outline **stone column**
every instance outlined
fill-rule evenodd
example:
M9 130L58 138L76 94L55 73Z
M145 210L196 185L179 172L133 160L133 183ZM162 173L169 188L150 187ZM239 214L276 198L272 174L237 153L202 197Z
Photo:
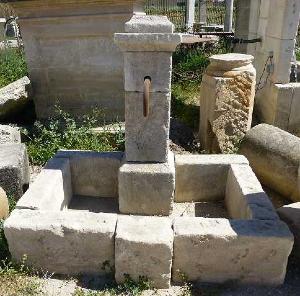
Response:
M120 168L119 179L119 207L121 213L152 215L168 215L172 209L172 205L175 182L174 156L170 153L168 145L169 136L172 64L172 53L181 41L181 36L173 33L173 24L165 17L136 15L125 25L125 34L115 34L115 41L124 53L125 101L125 151L126 159L124 165ZM150 81L150 93L145 86L145 80ZM145 93L149 100L148 109L145 103Z
M186 15L186 28L189 29L187 30L192 32L195 19L195 0L187 0Z
M207 6L206 1L208 0L199 0L199 20L200 24L207 24Z
M225 32L230 32L232 31L233 17L233 7L234 1L232 0L225 0L226 2L226 10L225 14L224 29Z
M242 138L246 131L250 129L251 125L255 92L255 86L256 72L252 64L253 57L249 55L239 54L225 54L223 55L215 55L210 58L211 63L204 74L201 86L200 111L200 139L202 148L210 152L220 152L225 153L234 152L238 143Z

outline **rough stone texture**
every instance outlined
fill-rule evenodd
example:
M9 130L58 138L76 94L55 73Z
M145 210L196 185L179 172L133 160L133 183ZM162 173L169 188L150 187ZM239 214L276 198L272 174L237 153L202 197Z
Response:
M286 197L294 201L300 201L300 192L298 186L298 171L300 163L300 139L278 128L265 124L260 124L249 131L242 142L239 152L247 157L253 170L263 184Z
M233 164L230 168L227 179L225 201L227 210L231 218L236 219L248 219L271 220L276 220L278 217L272 204L266 193L262 189L261 185L249 165L237 165Z
M171 219L159 217L144 217L120 216L117 225L115 243L115 266L116 270L115 277L118 283L123 282L125 278L123 274L128 274L133 280L138 280L139 276L144 276L148 278L152 284L154 288L169 288L170 284L173 249L173 233Z
M230 166L230 164L243 164L247 165L248 163L247 159L243 156L237 155L176 155L175 158L176 174L175 201L178 202L205 201L223 200L225 196L226 184L227 177Z
M31 86L29 78L26 76L0 89L0 120L7 120L11 118L16 114L20 113L22 110L28 103L31 99Z
M8 125L0 125L0 146L1 144L12 143L21 143L21 137L19 129Z
M300 257L300 202L299 202L291 204L287 205L286 205L278 209L277 210L281 220L283 220L288 226L290 230L293 234L294 235L294 239L293 254L298 257Z
M38 1L10 1L18 16L25 48L26 59L35 94L34 98L37 116L41 118L46 118L54 112L54 107L58 99L62 108L76 115L82 114L94 107L104 108L108 119L124 118L123 58L120 51L113 41L113 34L117 32L124 32L124 25L130 18L136 8L135 2L141 3L141 1L125 0L93 1L83 0L63 1L40 0Z
M167 16L154 15L150 15L146 17L143 15L134 15L125 25L125 32L128 33L173 33L174 29L174 25L168 20Z
M151 93L150 98L149 113L148 117L144 117L143 110L143 94L135 92L126 92L125 115L126 120L125 127L125 152L127 161L149 161L166 162L168 157L169 145L170 110L171 97L169 93Z
M0 220L3 219L7 218L9 214L9 205L7 197L5 192L0 186Z
M0 147L0 186L5 190L7 194L12 196L15 200L19 199L27 188L29 183L29 164L26 147L24 144L2 144Z
M71 179L70 162L68 158L57 158L53 157L55 158L50 159L46 165L39 174L34 182L27 191L21 198L18 202L16 206L17 209L29 209L34 210L55 211L59 211L66 208L69 204L72 197L72 188Z
M123 152L101 152L65 150L61 150L56 155L56 157L70 158L70 163L72 179L72 185L74 194L77 195L99 197L118 198L118 174L123 156Z
M191 281L222 283L229 281L236 281L240 283L251 284L264 284L279 285L283 283L285 276L288 257L291 251L293 244L293 237L287 227L283 222L272 220L268 221L252 220L247 221L243 220L210 219L204 218L187 218L182 217L175 218L174 227L174 255L172 271L172 279L176 282L183 282L181 274L186 275L187 279Z
M254 57L247 55L235 54L220 55L212 56L210 65L207 69L202 81L201 87L200 110L200 140L202 148L210 152L233 152L238 142L251 127L254 100L256 72L251 63Z
M99 214L79 212L54 212L23 210L15 210L5 222L4 227L5 235L8 241L10 252L14 260L20 261L25 254L27 255L27 264L45 271L71 275L78 274L102 274L109 271L114 265L114 239L117 217L117 215L111 214Z
M119 174L119 209L121 213L131 214L154 215L162 215L166 216L171 213L175 186L175 174L174 155L170 152L167 163L130 163L126 162L121 166Z

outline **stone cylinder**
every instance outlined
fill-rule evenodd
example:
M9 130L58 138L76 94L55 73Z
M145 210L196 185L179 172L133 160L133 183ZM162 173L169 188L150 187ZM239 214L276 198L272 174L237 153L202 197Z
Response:
M300 147L300 139L297 137L276 127L266 124L261 124L251 129L246 135L242 142L239 152L247 157L251 166L258 177L263 184L293 201L300 201Z
M238 143L243 137L246 132L251 126L255 92L256 71L252 64L253 58L251 55L237 54L231 54L215 55L210 57L210 64L206 70L201 83L200 104L200 132L199 134L202 148L209 152L218 152L227 153L234 152Z

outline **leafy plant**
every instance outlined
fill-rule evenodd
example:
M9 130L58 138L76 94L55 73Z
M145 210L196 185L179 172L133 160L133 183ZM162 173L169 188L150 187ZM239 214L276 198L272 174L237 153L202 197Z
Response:
M33 165L43 165L60 149L92 150L93 151L107 151L124 150L124 137L120 129L117 133L112 134L105 131L101 132L95 132L91 129L101 122L103 125L104 117L103 113L99 110L93 110L90 114L82 116L82 118L76 118L58 107L56 107L56 115L46 122L36 122L34 126L33 130L23 130L29 140L27 143L27 147L30 160Z
M3 87L27 75L27 66L25 60L24 53L22 50L18 49L3 49L5 50L0 50L0 87Z

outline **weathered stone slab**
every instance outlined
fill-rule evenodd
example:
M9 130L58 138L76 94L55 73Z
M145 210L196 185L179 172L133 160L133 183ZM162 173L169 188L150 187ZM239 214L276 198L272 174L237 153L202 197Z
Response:
M253 170L263 184L286 197L294 201L300 201L300 192L298 186L298 171L300 163L300 139L276 127L265 124L261 124L248 131L242 143L239 152L247 157Z
M294 235L294 239L293 254L298 257L300 257L300 202L299 202L291 204L287 205L286 205L278 209L277 210L279 216L281 220L285 222L288 226L290 230L293 234Z
M200 140L202 148L210 152L231 152L235 150L238 143L242 138L247 130L251 127L255 90L255 86L256 72L251 63L253 59L251 55L235 54L227 54L223 55L218 55L210 57L211 63L207 69L202 81L201 87L200 112Z
M24 210L15 210L7 220L4 225L5 235L8 241L10 252L14 260L21 261L25 253L27 257L26 264L51 272L70 275L79 274L103 274L111 272L114 265L114 240L117 216L113 214L98 214L92 213L67 211L59 212L55 212Z
M20 198L26 190L28 186L29 182L29 164L26 147L24 144L2 144L0 150L0 186L5 190L7 194L12 196L16 200Z
M175 155L176 176L175 202L208 201L223 200L225 196L226 184L228 172L231 164L243 164L247 165L248 163L247 159L243 156L239 155Z
M125 274L128 274L132 279L137 281L141 275L148 278L154 288L169 288L170 284L173 249L173 233L171 219L160 217L147 217L119 216L117 226L115 244L115 270L116 268L115 278L118 283L125 281Z
M18 113L22 112L23 108L27 105L31 98L31 87L29 78L26 76L0 89L0 120L7 120L11 118Z
M169 145L170 111L171 97L171 94L159 93L151 93L150 98L149 115L144 118L143 109L143 93L133 92L127 92L125 98L126 98L125 109L125 116L126 120L125 127L125 152L127 161L137 161L166 162L168 157Z
M5 192L0 186L0 220L3 219L5 219L9 214L9 205L7 197Z
M262 188L260 183L249 165L241 165L233 164L230 168L227 179L225 201L227 209L231 218L236 219L249 219L270 220L279 219L272 204L267 195Z
M12 143L21 143L21 137L19 129L8 125L0 125L0 146L1 144Z
M69 158L71 170L73 191L75 195L99 197L118 198L118 174L123 156L123 152L98 152L86 151L62 150L55 155L58 157Z
M210 219L204 218L187 218L181 217L175 218L174 227L174 256L172 269L173 273L172 279L176 282L183 282L182 273L190 281L195 281L217 283L223 283L229 281L235 281L246 284L258 284L279 285L283 283L285 276L288 257L291 251L293 244L293 237L285 223L273 220L266 221L254 220L247 221L243 220Z
M68 205L72 197L72 184L71 177L70 162L68 158L57 158L53 157L55 158L50 159L37 177L34 182L27 191L21 198L18 202L16 206L17 209L29 209L34 210L55 211L59 211L65 209Z
M162 215L166 216L170 214L172 210L172 205L174 196L175 182L175 174L174 155L170 151L167 163L132 163L126 162L121 166L119 174L119 209L121 213L131 214L154 215Z

